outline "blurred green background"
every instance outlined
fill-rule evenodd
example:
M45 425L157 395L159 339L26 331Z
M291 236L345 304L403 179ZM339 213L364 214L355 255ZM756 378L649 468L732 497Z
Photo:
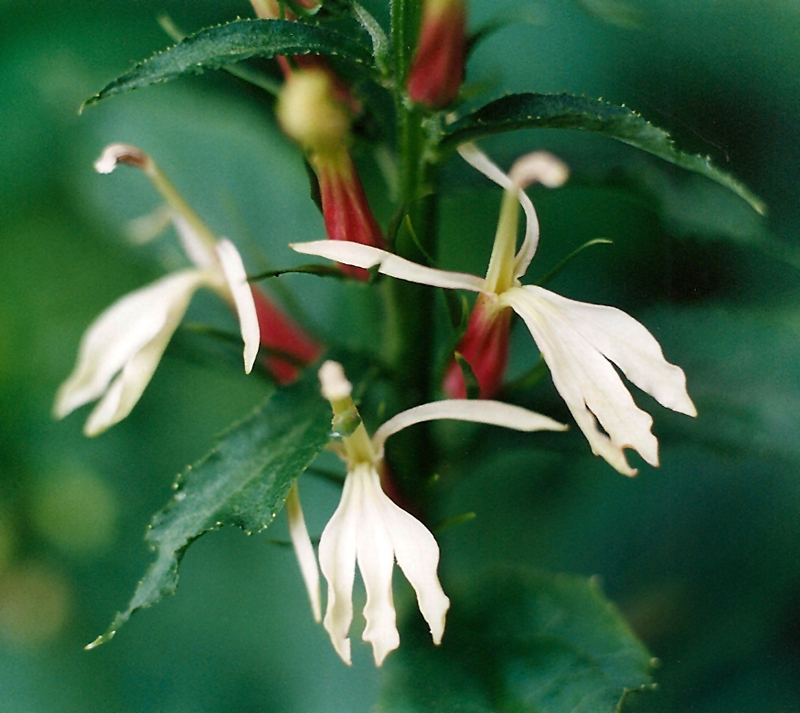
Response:
M442 533L442 580L457 607L460 587L495 564L521 562L602 578L605 589L660 660L659 691L635 697L631 708L644 711L795 711L800 709L800 332L798 164L800 157L800 4L794 2L505 0L471 7L474 29L494 19L516 20L477 46L467 79L477 98L507 91L570 91L629 105L672 132L682 148L710 155L764 199L770 210L764 221L726 191L609 140L564 132L528 132L483 142L503 166L523 151L545 146L565 157L574 179L559 192L532 191L542 222L542 247L529 275L535 279L582 242L600 236L615 240L577 258L552 286L572 298L613 304L634 314L658 336L668 358L684 367L700 416L693 422L650 403L661 443L662 469L643 468L631 481L590 455L580 435L533 439L488 431L471 444L460 429L441 429L453 456L442 478L442 516L475 511L475 520ZM380 683L365 646L354 643L354 667L343 666L311 618L292 550L269 541L286 537L283 523L253 538L229 529L202 537L184 557L178 594L134 618L110 644L83 652L129 598L150 560L142 537L152 514L168 500L174 474L209 450L215 435L266 395L270 386L231 367L229 353L193 334L180 333L131 417L94 441L80 435L85 412L54 423L49 413L56 388L71 370L80 334L111 301L181 262L172 237L133 247L124 226L159 203L150 185L134 170L98 177L90 166L107 142L127 141L150 152L214 230L240 244L252 271L298 263L285 243L323 236L322 220L311 204L301 157L276 130L263 97L223 73L188 79L112 99L77 115L80 103L130 64L169 44L155 19L165 11L187 31L249 13L248 2L187 3L182 0L75 0L70 3L0 1L0 572L0 711L19 712L369 711ZM367 349L381 316L365 287L293 275L276 282L274 292L326 341ZM442 265L481 271L493 233L500 196L454 159L444 173ZM339 497L332 484L306 476L301 484L311 531L319 533ZM230 317L210 299L197 296L188 319L230 328ZM550 385L542 383L522 400L555 417L568 417ZM524 372L536 353L525 330L515 332L511 376Z

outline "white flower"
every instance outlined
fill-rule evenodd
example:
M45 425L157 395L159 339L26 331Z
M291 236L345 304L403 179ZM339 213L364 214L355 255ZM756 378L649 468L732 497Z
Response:
M59 389L54 406L54 416L61 418L89 402L100 399L85 425L85 434L96 435L128 416L149 382L194 293L203 286L213 289L236 309L244 344L244 364L246 373L251 371L259 346L260 337L254 302L241 257L232 243L226 239L215 240L146 154L131 146L117 144L108 147L96 164L97 170L106 174L121 162L137 166L146 172L165 197L185 249L197 267L176 272L121 298L102 313L88 329L82 339L75 368Z
M367 597L364 613L366 624L362 638L372 645L376 665L381 665L387 654L400 645L392 593L392 573L395 560L416 592L419 609L430 628L433 643L439 644L443 636L449 601L438 580L439 548L432 534L422 523L394 503L383 491L380 480L384 442L389 436L410 425L435 419L453 419L498 425L519 430L562 430L566 427L546 417L521 408L492 401L441 401L427 404L402 412L382 425L371 440L362 424L338 443L336 449L347 464L347 474L340 504L323 531L319 547L320 566L328 585L328 597L324 625L338 654L348 665L351 659L348 633L353 617L352 594L356 564L360 570ZM350 395L350 386L339 364L328 361L319 369L323 395L331 402L335 419L359 419ZM312 602L317 598L311 585L309 592Z
M668 408L694 417L697 411L687 393L685 375L680 368L667 362L656 339L637 321L618 309L570 300L536 286L522 286L519 279L525 273L538 245L539 229L535 209L523 189L536 180L552 188L566 181L567 169L557 158L545 153L533 153L519 159L507 176L473 145L468 144L458 149L464 159L506 190L497 232L486 278L425 267L378 248L355 244L320 241L292 245L297 252L316 255L361 268L379 267L379 272L404 280L450 289L464 289L484 294L487 308L501 311L510 308L524 320L550 370L555 385L590 444L593 452L603 457L622 474L635 475L624 454L625 447L635 449L650 465L658 466L658 443L651 431L652 417L637 407L615 369L614 363L633 383ZM515 255L518 207L521 203L526 216L526 234L522 245Z

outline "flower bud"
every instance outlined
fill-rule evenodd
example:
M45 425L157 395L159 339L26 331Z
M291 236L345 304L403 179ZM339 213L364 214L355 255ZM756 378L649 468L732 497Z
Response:
M376 247L384 247L383 236L370 207L362 184L348 149L351 112L347 104L338 98L336 78L321 69L295 71L290 74L279 100L277 112L278 118L286 133L304 147L318 180L326 231L330 239L355 242ZM367 279L368 273L361 268L344 267L346 274L361 279Z
M283 384L292 383L299 375L302 368L316 361L324 349L308 335L301 328L292 318L285 313L257 287L251 287L261 336L260 343L264 349L262 358L265 367L278 383Z
M457 97L464 75L466 48L466 12L463 0L425 0L419 42L408 78L407 89L412 101L433 108L442 108L452 103Z
M480 295L472 311L466 332L460 341L456 349L470 365L479 385L481 399L490 399L496 394L501 385L507 362L511 316L513 312L507 308L499 308L490 302L486 296ZM445 393L452 398L466 398L466 384L459 364L454 359L449 365L445 375L443 386Z
M292 138L308 150L316 153L337 152L348 143L351 115L348 106L337 98L334 81L327 72L321 70L294 71L289 75L279 98L276 114L283 130Z

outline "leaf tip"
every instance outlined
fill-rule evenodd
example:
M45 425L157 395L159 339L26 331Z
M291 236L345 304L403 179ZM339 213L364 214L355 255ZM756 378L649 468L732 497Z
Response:
M94 640L90 643L85 646L84 649L85 651L89 651L94 649L109 641L114 637L116 633L116 629L112 629L99 636Z
M95 104L99 101L101 95L97 94L91 97L83 102L78 109L78 115L81 116L86 108Z

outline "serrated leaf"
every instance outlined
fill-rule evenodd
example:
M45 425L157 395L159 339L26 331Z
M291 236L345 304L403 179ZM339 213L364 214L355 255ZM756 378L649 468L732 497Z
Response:
M386 713L614 713L629 692L650 685L651 656L600 591L595 580L576 576L556 575L528 569L501 572L463 592L449 591L453 602L442 646L435 649L424 629L404 637L401 647L387 662L379 710Z
M351 37L321 26L281 20L253 19L241 19L222 25L202 30L186 38L172 47L138 64L131 70L111 82L97 94L86 101L83 108L111 96L191 74L198 74L254 57L270 58L279 55L295 55L316 54L331 55L368 67L372 66L371 52Z
M293 481L308 467L328 442L331 422L330 406L320 395L316 375L311 369L305 379L287 388L278 390L261 406L223 435L215 448L194 466L188 467L176 481L176 493L166 507L155 515L146 538L157 554L156 560L139 584L127 609L117 615L107 631L86 648L92 648L110 640L135 611L158 602L165 596L174 593L178 582L178 567L186 548L204 533L228 525L234 525L248 532L260 531L268 527L282 507Z
M735 178L712 165L710 157L685 153L678 150L667 132L651 124L640 115L627 107L614 105L603 101L566 93L560 94L521 93L509 95L489 103L446 127L440 145L444 148L454 148L463 143L484 137L514 130L551 128L578 130L601 134L633 146L683 168L704 176L726 187L748 202L753 209L764 215L766 209L763 202Z

